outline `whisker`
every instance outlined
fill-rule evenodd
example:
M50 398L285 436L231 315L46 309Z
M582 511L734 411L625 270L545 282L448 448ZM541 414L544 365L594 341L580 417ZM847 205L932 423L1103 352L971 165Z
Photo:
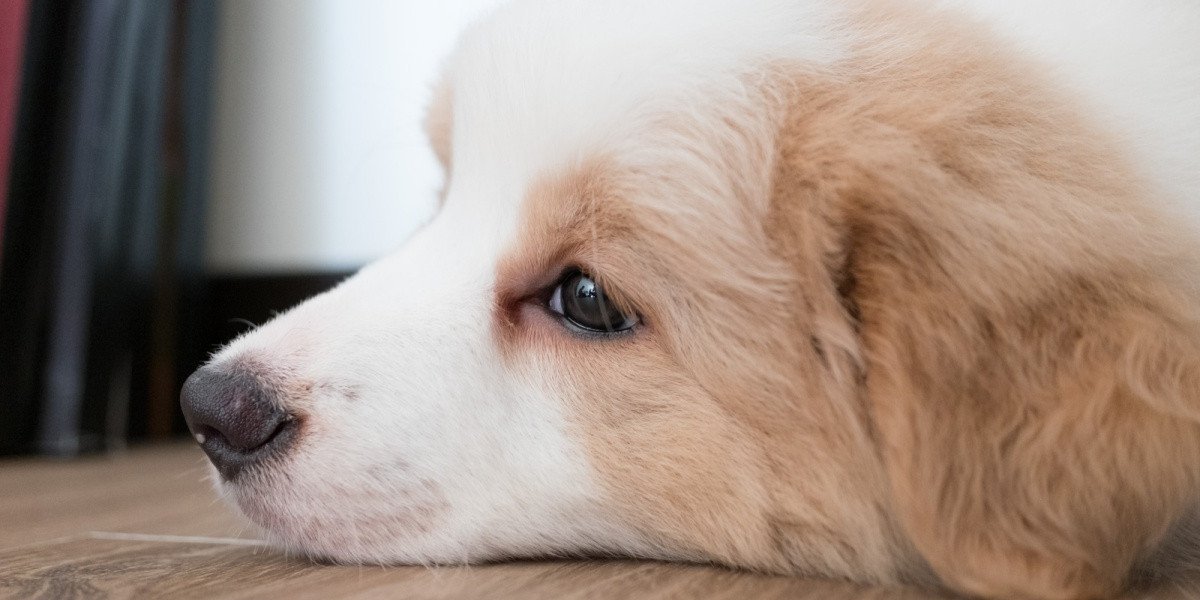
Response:
M233 323L237 323L246 325L250 330L256 329L260 326L247 319L234 317L229 319L228 322Z

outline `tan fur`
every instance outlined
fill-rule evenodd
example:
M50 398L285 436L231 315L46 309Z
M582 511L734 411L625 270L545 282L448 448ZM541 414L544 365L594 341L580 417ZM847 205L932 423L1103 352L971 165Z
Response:
M848 204L845 227L868 374L867 388L892 486L894 507L913 542L947 584L963 591L993 596L1088 597L1112 594L1124 584L1132 562L1159 541L1173 521L1196 501L1200 431L1196 423L1198 336L1195 295L1177 276L1195 264L1179 254L1183 241L1150 212L1155 201L1115 147L1037 80L1036 67L979 49L972 31L956 32L887 14L878 21L930 34L906 61L864 54L870 75L850 82L850 93L816 110L799 109L792 121L796 157L837 153L830 159L848 169L836 200ZM853 130L854 147L817 140L846 139ZM810 169L809 178L830 177Z
M713 253L714 233L710 228L682 228L669 216L646 213L644 180L605 160L546 180L531 190L522 239L498 271L498 344L511 360L537 355L532 370L563 373L563 389L594 462L612 493L616 509L666 554L778 572L803 572L886 581L895 580L895 552L880 502L884 487L865 432L865 415L850 406L832 406L828 385L854 386L805 375L825 369L809 340L811 312L794 305L797 290L767 237L736 228L723 235L737 254ZM635 336L603 341L580 340L565 331L519 291L552 284L554 275L573 265L598 275L621 303L640 309L646 326ZM743 225L753 228L760 218L744 214ZM528 280L527 273L549 274L550 279ZM779 293L760 293L773 284ZM757 245L740 248L755 236Z
M857 15L866 40L843 65L821 72L777 64L750 103L695 112L723 127L720 137L694 138L697 123L673 115L649 125L648 135L665 136L711 166L708 175L663 168L648 174L607 155L547 176L529 189L521 237L498 268L496 338L508 362L561 375L560 388L612 501L607 505L665 554L771 571L820 573L869 581L921 580L927 565L946 586L971 594L1036 598L1111 596L1125 585L1131 568L1198 499L1200 331L1195 291L1181 276L1194 266L1189 242L1154 214L1154 198L1109 138L1037 75L1038 67L990 50L983 32L916 13L865 7ZM646 322L636 334L611 340L582 340L559 328L534 295L572 265L592 273Z

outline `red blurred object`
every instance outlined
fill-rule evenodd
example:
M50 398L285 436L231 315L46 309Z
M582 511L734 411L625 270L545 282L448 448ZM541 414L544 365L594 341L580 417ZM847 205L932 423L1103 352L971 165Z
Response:
M27 21L28 0L5 0L0 3L0 243L3 239L4 221L12 148L20 86L21 58Z

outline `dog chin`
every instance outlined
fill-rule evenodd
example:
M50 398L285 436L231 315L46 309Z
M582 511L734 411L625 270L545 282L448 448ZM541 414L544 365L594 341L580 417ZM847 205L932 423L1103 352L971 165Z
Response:
M262 530L269 543L323 562L343 563L428 564L436 553L422 547L427 545L433 532L444 522L448 507L431 482L419 482L410 486L397 486L390 502L380 494L373 498L350 492L352 484L330 486L342 491L331 494L315 494L296 477L285 470L276 469L269 473L257 472L246 473L235 481L223 481L218 484L224 496L252 523Z

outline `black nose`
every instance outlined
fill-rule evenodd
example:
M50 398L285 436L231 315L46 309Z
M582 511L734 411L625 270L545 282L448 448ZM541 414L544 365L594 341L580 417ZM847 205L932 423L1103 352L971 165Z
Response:
M250 374L204 366L189 377L182 388L180 402L188 427L207 455L225 479L232 480L245 468L286 447L287 443L294 435L295 421L279 407L269 390Z

